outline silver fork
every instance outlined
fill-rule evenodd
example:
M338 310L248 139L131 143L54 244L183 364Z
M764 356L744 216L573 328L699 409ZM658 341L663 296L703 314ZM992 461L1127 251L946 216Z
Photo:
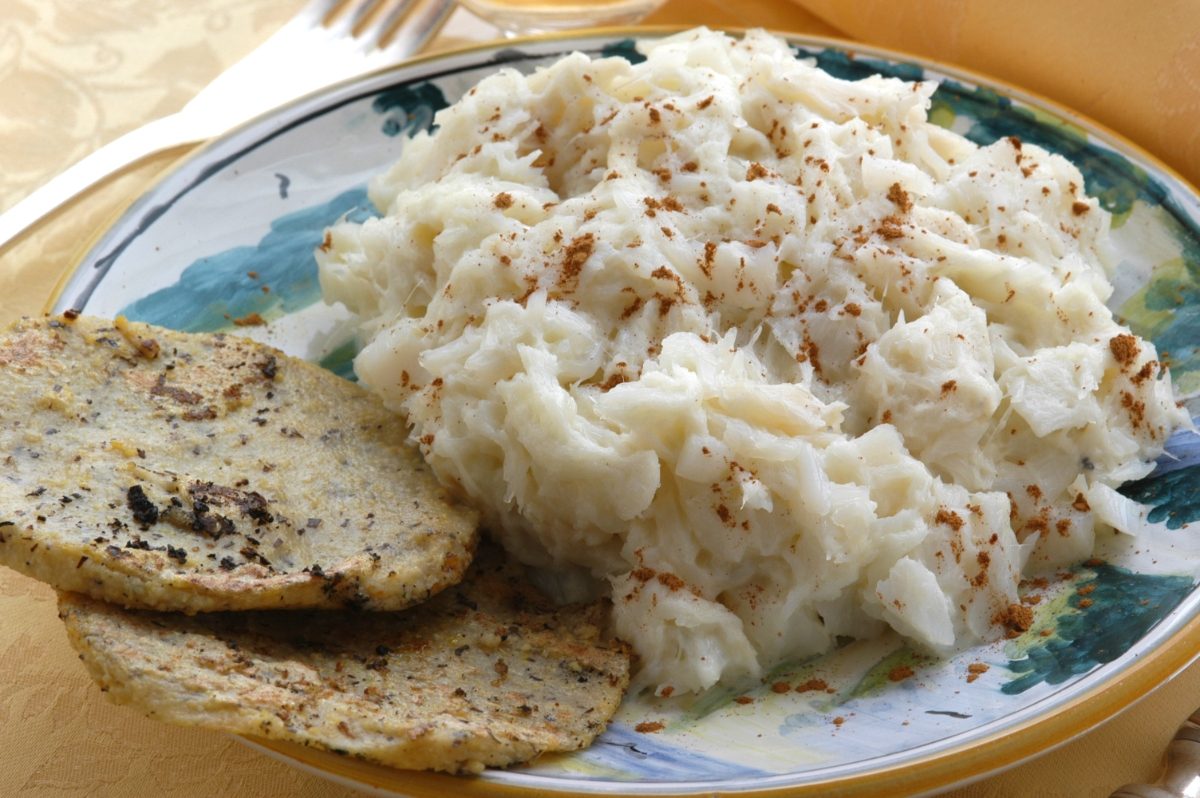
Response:
M419 51L440 28L454 8L454 0L309 0L305 7L269 39L218 76L177 113L153 121L118 138L74 164L0 215L0 252L28 228L88 188L152 154L215 136L283 103L332 84L380 68Z

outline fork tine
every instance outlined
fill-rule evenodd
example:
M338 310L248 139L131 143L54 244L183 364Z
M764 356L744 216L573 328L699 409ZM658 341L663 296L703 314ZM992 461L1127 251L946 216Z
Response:
M350 38L355 37L355 33L363 22L372 15L381 0L351 0L346 9L341 11L327 26L332 33Z
M387 39L399 22L407 16L418 0L400 0L382 15L375 18L369 29L362 31L361 36L373 46L381 46Z
M388 59L398 59L419 52L427 42L435 36L448 19L455 8L455 0L404 0L385 17L376 29L381 33L378 37L380 52Z
M227 131L278 104L413 54L440 29L454 7L453 0L386 0L386 7L378 0L309 0L291 19L254 50L222 72L178 112L137 129L102 147L0 215L0 251L84 190L134 164L146 156ZM352 26L361 23L361 37L335 36L334 26L344 25L348 17Z
M294 16L293 20L303 19L313 25L320 25L333 11L337 7L342 4L345 0L311 0Z
M362 31L362 35L371 36L373 43L377 44L386 40L391 31L401 19L408 16L408 12L413 10L416 0L401 0L393 5L388 12L384 13L382 17L378 17L371 25L371 30Z

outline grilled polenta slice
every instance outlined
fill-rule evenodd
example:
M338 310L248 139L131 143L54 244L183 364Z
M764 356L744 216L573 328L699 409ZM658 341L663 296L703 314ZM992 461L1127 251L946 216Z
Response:
M628 648L600 634L606 611L603 603L557 609L529 586L519 566L509 564L494 549L486 548L462 582L425 603L399 613L325 612L261 612L188 615L123 609L74 594L60 593L59 608L70 638L93 678L115 703L132 705L154 718L171 723L301 743L400 768L469 772L526 761L543 752L582 749L598 735L618 706L629 679Z
M477 515L454 501L405 440L405 424L359 386L271 348L233 336L179 333L121 320L112 322L69 314L62 317L19 321L0 340L0 563L56 586L129 607L192 612L242 609L355 607L384 610L403 608L461 580L476 542Z

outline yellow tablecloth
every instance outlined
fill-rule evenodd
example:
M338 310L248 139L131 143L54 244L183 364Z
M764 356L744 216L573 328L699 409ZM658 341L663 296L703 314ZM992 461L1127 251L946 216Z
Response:
M647 22L747 26L847 37L903 49L986 71L1056 98L1119 129L1194 180L1200 173L1200 7L1185 0L1158 2L1151 16L1117 0L1083 4L1012 0L1008 3L798 0L805 8L780 0L674 0ZM267 36L301 5L301 0L109 0L97 4L66 0L4 0L0 21L0 209L7 207L48 177L128 129L176 109L227 65ZM352 793L252 752L227 736L161 725L106 702L76 660L56 619L51 590L9 571L0 571L0 795L7 796L340 796ZM1105 796L1124 782L1153 780L1166 743L1181 720L1200 702L1200 666L1193 666L1124 714L1052 753L948 795L966 798L1001 796ZM37 313L85 242L182 153L161 156L115 179L0 257L0 323L22 313ZM480 34L480 26L459 15L433 46L452 47Z

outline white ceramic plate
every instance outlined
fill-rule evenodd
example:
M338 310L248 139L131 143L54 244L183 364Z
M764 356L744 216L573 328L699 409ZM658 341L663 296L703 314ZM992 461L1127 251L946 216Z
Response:
M268 750L324 775L386 794L506 794L537 790L575 794L642 794L734 792L875 794L884 789L912 793L936 790L1021 760L1115 713L1189 662L1199 636L1200 539L1185 525L1200 518L1200 446L1189 432L1172 440L1177 459L1126 492L1153 506L1154 531L1137 539L1105 538L1095 561L1080 565L1040 589L1034 626L1022 636L939 660L920 657L892 638L851 644L819 659L777 668L760 689L737 695L727 691L670 700L630 695L609 731L589 750L471 779L399 772L293 746L261 743ZM119 314L184 330L239 330L348 375L354 346L342 313L321 304L312 254L326 226L344 214L370 214L365 182L397 158L410 134L431 124L435 112L502 65L530 71L572 50L637 58L631 37L659 35L645 30L583 34L492 46L426 60L336 87L267 115L211 144L139 200L89 254L57 300L58 309L76 307L104 317ZM1082 168L1090 192L1112 213L1120 258L1113 306L1141 333L1170 351L1175 381L1183 394L1200 390L1200 200L1174 175L1088 123L1022 94L898 55L860 49L852 53L829 41L795 39L796 52L844 78L878 73L940 81L931 117L982 144L1010 134L1062 153ZM255 312L271 322L266 327L235 327L232 321ZM658 734L639 734L633 727L646 719L666 724Z

